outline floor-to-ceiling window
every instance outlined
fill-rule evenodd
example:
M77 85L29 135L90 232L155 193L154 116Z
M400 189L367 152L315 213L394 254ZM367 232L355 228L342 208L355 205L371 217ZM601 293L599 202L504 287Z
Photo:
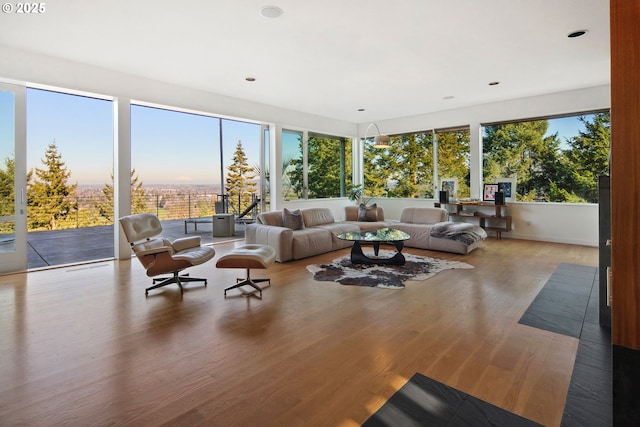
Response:
M162 220L202 217L213 214L217 196L222 194L221 181L221 161L219 145L220 119L207 116L139 105L131 105L131 157L132 213L149 212L156 214Z
M246 122L222 119L222 148L223 156L225 192L228 203L228 212L233 214L240 219L254 218L260 206L261 187L260 182L260 160L261 144L260 125Z
M206 217L216 213L232 213L237 218L252 218L258 212L260 197L260 125L246 122L219 118L205 115L139 105L131 105L132 212L151 212L166 220Z
M113 233L109 226L113 224L113 208L105 208L104 200L105 188L112 185L113 157L113 106L110 100L31 88L26 91L27 141L27 180L28 267L33 268L113 257ZM89 251L80 242L58 251L45 251L61 235L59 231L93 227L92 244L93 251Z
M15 215L16 207L15 170L15 96L12 92L0 90L0 119L2 123L0 127L0 252L11 252L15 251L15 243L16 221Z

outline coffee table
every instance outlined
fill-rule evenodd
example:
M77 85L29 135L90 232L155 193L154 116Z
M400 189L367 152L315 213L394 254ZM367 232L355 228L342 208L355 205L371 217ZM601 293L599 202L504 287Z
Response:
M351 262L354 264L372 264L395 265L405 265L405 257L401 252L404 245L404 241L409 239L410 235L402 231L390 228L383 228L375 230L366 230L358 232L351 232L339 234L336 237L342 240L353 241L351 253ZM371 258L365 255L362 250L362 243L369 243L373 244L374 252L375 256L378 257L379 249L381 243L390 243L394 245L397 252L392 258Z

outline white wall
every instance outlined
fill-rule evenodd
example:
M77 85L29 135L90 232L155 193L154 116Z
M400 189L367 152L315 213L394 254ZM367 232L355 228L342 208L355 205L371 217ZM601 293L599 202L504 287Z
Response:
M512 232L502 234L502 238L512 238L584 245L589 246L598 246L598 205L594 204L535 203L512 202L507 209L512 218ZM410 206L418 206L433 207L434 201L421 199L394 199L376 198L369 203L377 203L385 209L385 219L394 220L399 219L402 208Z

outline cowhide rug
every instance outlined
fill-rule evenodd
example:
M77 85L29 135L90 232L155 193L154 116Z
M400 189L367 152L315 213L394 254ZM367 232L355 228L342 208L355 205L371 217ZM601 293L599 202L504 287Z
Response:
M391 289L401 289L405 287L404 282L408 280L418 281L425 280L444 270L451 269L470 269L474 266L462 262L445 260L403 253L406 259L405 266L351 264L349 255L334 260L328 264L316 264L308 265L307 269L312 273L315 280L320 281L333 281L345 285L364 286ZM380 251L379 258L388 258L394 255L394 251Z

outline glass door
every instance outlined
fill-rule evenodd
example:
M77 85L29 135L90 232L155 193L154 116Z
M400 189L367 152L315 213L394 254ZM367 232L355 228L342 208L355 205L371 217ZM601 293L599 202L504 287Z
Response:
M12 272L23 271L27 270L26 187L26 130L25 107L25 87L16 86L0 83L0 274Z

